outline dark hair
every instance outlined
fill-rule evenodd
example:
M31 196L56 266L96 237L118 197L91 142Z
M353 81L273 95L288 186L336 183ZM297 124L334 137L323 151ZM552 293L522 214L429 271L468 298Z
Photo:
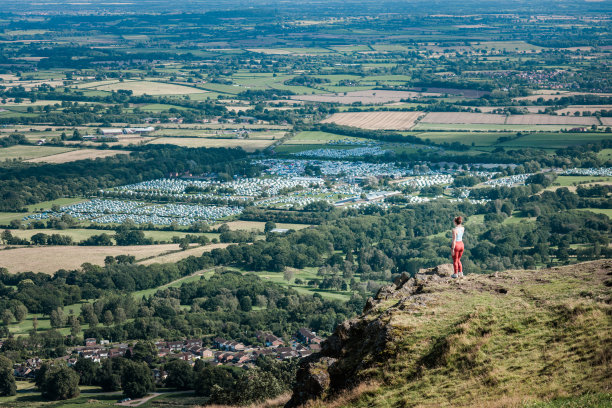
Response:
M458 216L454 218L454 222L458 225L461 225L463 220L461 216Z

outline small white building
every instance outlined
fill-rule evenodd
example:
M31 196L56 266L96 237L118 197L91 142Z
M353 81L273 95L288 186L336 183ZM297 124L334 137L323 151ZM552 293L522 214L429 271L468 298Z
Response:
M128 128L124 128L123 131L124 134L132 134L149 133L155 131L154 127L148 126L150 127L144 127Z

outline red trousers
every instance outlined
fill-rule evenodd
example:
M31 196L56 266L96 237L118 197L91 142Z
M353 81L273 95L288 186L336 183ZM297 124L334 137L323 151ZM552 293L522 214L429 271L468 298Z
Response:
M460 260L462 255L464 251L464 245L462 241L458 241L460 242L455 242L455 248L453 252L452 253L453 265L455 274L461 272L463 272L462 267L461 260Z

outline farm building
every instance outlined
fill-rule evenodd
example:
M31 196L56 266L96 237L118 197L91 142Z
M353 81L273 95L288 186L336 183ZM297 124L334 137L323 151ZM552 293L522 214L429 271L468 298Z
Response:
M123 129L117 128L107 128L105 129L100 129L99 132L100 134L105 135L118 135L123 134Z
M154 127L148 126L150 127L125 128L123 129L123 133L126 134L132 134L149 133L155 131Z

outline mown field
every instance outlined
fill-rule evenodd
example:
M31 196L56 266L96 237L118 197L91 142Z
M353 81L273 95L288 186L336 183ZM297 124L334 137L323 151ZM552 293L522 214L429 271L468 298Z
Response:
M127 80L122 82L116 81L105 81L98 83L87 83L80 86L81 89L91 89L110 92L120 90L125 90L132 91L134 95L184 95L201 93L206 93L206 90L200 89L193 87L168 83L149 81L139 81Z
M330 142L340 142L345 140L356 141L365 141L366 139L350 137L326 132L318 131L303 131L298 133L294 136L284 142L283 145L319 145L324 144Z
M286 280L283 273L273 272L252 272L246 271L249 273L253 273L266 281L274 282L291 288L297 291L298 293L311 295L315 293L319 293L323 297L330 300L335 300L346 301L350 299L352 292L350 291L343 291L324 289L319 289L310 287L305 283L311 280L318 280L323 279L319 276L317 276L317 268L305 268L300 270L296 269L291 269L292 276L290 280ZM304 283L298 284L294 283L296 279L300 279Z
M612 177L587 176L558 176L556 180L555 179L555 184L560 184L560 186L572 186L580 184L589 183L612 183Z
M407 130L413 127L419 117L423 115L421 112L403 112L382 111L378 112L351 112L337 113L328 118L324 119L321 123L334 123L340 125L356 127L374 130Z
M421 121L422 123L443 124L504 124L506 119L504 115L489 114L483 113L455 112L429 112Z
M544 125L522 124L495 124L465 123L429 123L419 122L414 126L412 130L431 131L495 131L504 133L509 132L529 131L544 132L556 132L567 129L568 125Z

